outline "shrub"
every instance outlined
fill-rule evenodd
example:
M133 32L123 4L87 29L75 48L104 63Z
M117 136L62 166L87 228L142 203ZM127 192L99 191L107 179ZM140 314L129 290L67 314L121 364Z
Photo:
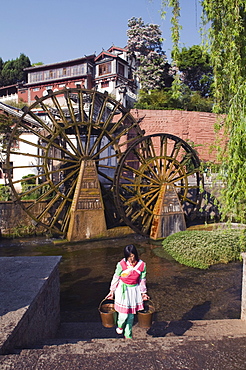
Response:
M176 233L169 236L162 243L163 247L174 259L180 263L194 268L207 269L209 266L220 263L227 263L232 261L241 260L241 253L245 250L246 238L245 231L228 229L226 230L203 231L193 230L189 230Z
M11 195L11 189L8 185L0 184L0 201L7 201L11 200L12 196Z

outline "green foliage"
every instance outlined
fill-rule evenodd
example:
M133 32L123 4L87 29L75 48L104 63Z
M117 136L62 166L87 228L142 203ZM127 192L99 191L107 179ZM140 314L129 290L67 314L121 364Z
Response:
M16 227L12 228L11 232L11 236L14 238L22 237L25 236L29 236L36 235L36 227L31 224L31 223L28 225L23 224L20 222Z
M224 182L224 186L221 190L221 202L223 206L221 209L222 217L225 219L229 219L233 221L245 223L246 219L246 141L246 81L238 90L234 97L231 101L229 111L225 121L225 133L229 138L226 149L220 153L222 162L222 169L220 179Z
M210 60L210 56L200 45L194 45L187 49L185 46L179 53L177 65L181 74L181 81L186 85L193 91L199 92L202 97L212 96L211 85L213 81L213 69Z
M160 90L151 90L147 92L140 89L138 100L134 107L140 109L176 109L192 111L196 111L211 112L212 110L213 102L211 98L206 98L201 96L199 92L193 92L187 87L183 85L182 88L182 94L175 98L173 94L173 90L169 88L164 89Z
M25 81L26 77L26 75L23 69L31 66L31 64L29 58L22 53L19 58L17 58L14 60L10 60L3 63L1 58L0 65L0 86L5 86L15 84L19 82ZM1 65L2 63L2 67L1 69Z
M21 181L22 191L23 193L36 188L36 179L34 174L29 174L22 177L23 181ZM36 199L40 196L40 192L39 190L30 191L32 192L22 197L23 200L27 200Z
M203 0L202 3L204 14L204 22L210 25L209 31L210 53L214 70L214 95L216 103L213 110L218 113L228 112L227 108L230 100L237 92L239 86L246 80L246 50L245 46L246 40L246 5L245 0Z
M194 268L207 269L209 266L220 263L228 263L232 261L241 260L241 253L245 251L246 239L246 235L239 230L226 229L228 230L201 231L193 230L184 231L168 236L163 242L163 247L174 259L180 263Z
M11 192L11 188L9 186L2 184L0 184L0 201L10 201L12 199Z
M174 80L171 87L172 87L172 90L173 98L178 100L181 94L181 87L179 75L177 70L177 66L179 58L179 49L180 35L180 31L182 28L180 24L179 25L180 11L180 1L178 0L162 0L161 5L162 3L162 12L161 14L164 18L166 13L165 8L168 7L172 8L171 27L171 37L173 46L172 47L172 53L173 63L172 63L174 75Z

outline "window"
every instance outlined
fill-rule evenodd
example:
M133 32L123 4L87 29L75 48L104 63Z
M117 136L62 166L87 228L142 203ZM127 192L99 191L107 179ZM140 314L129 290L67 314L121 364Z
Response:
M109 87L109 81L104 81L106 82L101 82L101 88L104 88Z
M57 78L59 78L63 76L62 74L63 70L64 69L61 68L57 69Z
M37 87L38 88L33 88L34 93L35 91L39 91L41 89Z
M119 63L118 66L118 74L122 75L123 77L124 75L124 65L123 65Z
M43 72L34 72L29 74L29 79L30 83L42 81L43 79Z
M44 71L44 80L48 80L49 78L49 71Z
M100 64L99 67L99 75L103 75L106 74L111 73L111 62L107 62L107 63Z

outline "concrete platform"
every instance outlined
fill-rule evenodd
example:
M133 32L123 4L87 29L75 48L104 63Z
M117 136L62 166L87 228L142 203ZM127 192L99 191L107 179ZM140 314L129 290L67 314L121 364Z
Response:
M6 353L17 347L22 347L53 336L56 332L60 321L60 297L59 274L58 267L61 257L57 256L46 257L42 256L36 257L0 257L0 353Z

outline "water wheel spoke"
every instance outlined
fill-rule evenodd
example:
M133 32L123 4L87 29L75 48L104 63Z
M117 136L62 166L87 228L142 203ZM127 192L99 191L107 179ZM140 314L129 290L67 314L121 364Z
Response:
M102 176L103 178L110 181L111 184L113 182L113 178L109 176L103 172L98 169L98 175Z
M192 189L190 190L194 189L198 189L201 187L198 185L188 185L190 184L186 185L181 185L175 184L176 189L177 188L186 189Z
M76 122L75 114L72 102L70 98L69 93L68 91L64 91L66 92L64 93L68 109L70 117L71 117L72 122Z
M141 199L146 200L144 199L148 200L147 199L149 200L146 202L144 202L146 207L147 207L158 197L159 193L159 191L153 190L145 194L144 192L144 197ZM154 195L150 197L150 199L147 198L151 195L153 194Z
M53 124L55 129L53 132L54 133L56 129L58 135L59 134L62 137L69 146L74 153L78 156L79 156L79 153L77 149L71 141L64 130L64 129L63 125L60 125L58 121L57 121L52 113L51 113L49 108L42 102L41 105L44 110L47 114L51 120ZM63 123L62 120L61 123Z
M138 139L142 136L141 135L140 133L137 134L136 132L136 136L134 136L123 142L119 142L118 144L119 148L124 147L128 147Z
M152 139L151 138L146 142L149 150L149 156L153 158L153 161L154 165L157 169L159 174L161 174L161 171L158 159L157 160L157 156L154 146Z
M191 171L179 176L178 177L171 180L170 183L174 183L180 181L185 178L187 178L192 175L198 172L196 171L198 170L193 170L195 171Z
M68 122L62 109L57 99L56 95L51 95L51 97L52 101L56 108L60 117L61 122L66 126L68 126Z
M49 140L48 136L44 136L41 132L41 129L40 131L28 125L24 122L21 122L20 125L28 132L30 132L36 136L37 136L44 141L49 142ZM43 131L46 131L47 134L50 134L54 132L50 130L46 130L48 128L47 123L46 125L43 129ZM18 138L19 140L19 135Z
M27 206L27 210L30 210L36 206L36 204L41 202L49 197L54 191L54 189L52 188L50 188L50 182L48 181L41 183L40 189L42 189L43 186L44 188L44 190L40 196L36 199L31 204ZM49 186L49 189L45 188L48 186Z
M80 90L78 93L78 104L79 114L79 118L81 122L85 122L85 116L84 107L83 92Z
M136 211L132 214L132 216L131 217L133 222L137 220L138 219L141 214L142 216L143 210L141 209Z
M157 179L158 181L154 181L156 180L146 174L130 166L126 165L125 165L124 169L131 172L136 175L145 179L146 179L152 183L156 184L157 185L159 184L159 179Z
M130 198L125 200L124 205L125 206L131 204L135 202L138 202L139 204L139 199L140 199L139 195L135 195Z
M47 214L52 206L58 201L61 196L61 194L57 193L46 205L42 211L37 217L37 220L40 221L41 221L43 217Z
M61 158L57 158L53 156L50 156L50 154L47 158L47 155L35 154L28 153L24 152L19 152L10 150L10 151L7 153L12 154L25 157L29 157L41 159L46 159L48 158L50 160L58 161L66 163L66 162L77 163L78 163L78 161L69 159Z
M89 154L91 157L94 153L97 147L101 148L100 147L100 145L103 137L104 137L105 134L102 130L101 132L96 138L96 139L93 144L89 151ZM96 153L97 155L97 152Z
M47 187L48 182L47 182L40 184L31 186L33 184L30 184L30 187L31 188L23 192L19 193L19 199L20 199L37 192L39 190L46 185ZM27 179L24 180L27 181Z
M142 231L145 233L147 233L152 223L152 222L154 215L152 214L146 214L147 217L146 218L142 224Z
M104 130L104 126L105 122L102 122L103 113L104 113L109 100L108 96L107 96L102 99L102 104L101 104L99 112L97 117L96 122L97 125L101 125L102 123L102 130Z
M192 199L188 198L185 196L181 194L179 196L182 198L183 202L187 202L193 205L197 205L197 201L193 201Z
M109 134L112 135L113 135L118 128L122 125L122 126L124 125L124 121L130 114L130 112L128 112L125 114L114 124L113 125L109 131Z
M28 111L28 115L29 115L41 125L41 127L50 134L53 134L53 130L48 126L47 122L44 121L34 113L32 111ZM32 127L28 125L23 121L20 121L20 125L26 129L33 129L32 128ZM40 133L39 132L39 131L36 131L36 133ZM35 134L32 130L31 131Z
M151 172L157 181L158 183L159 181L160 180L158 176L151 165L151 162L145 160L147 159L141 154L136 148L134 151L135 156L139 159L139 162L143 165L145 165L147 169Z
M84 156L85 154L84 146L83 145L80 135L79 128L77 124L75 124L75 135L77 144L77 148L79 148L81 155Z
M64 234L67 231L69 223L71 217L70 208L71 210L72 202L68 207L63 222L61 226L61 230Z

